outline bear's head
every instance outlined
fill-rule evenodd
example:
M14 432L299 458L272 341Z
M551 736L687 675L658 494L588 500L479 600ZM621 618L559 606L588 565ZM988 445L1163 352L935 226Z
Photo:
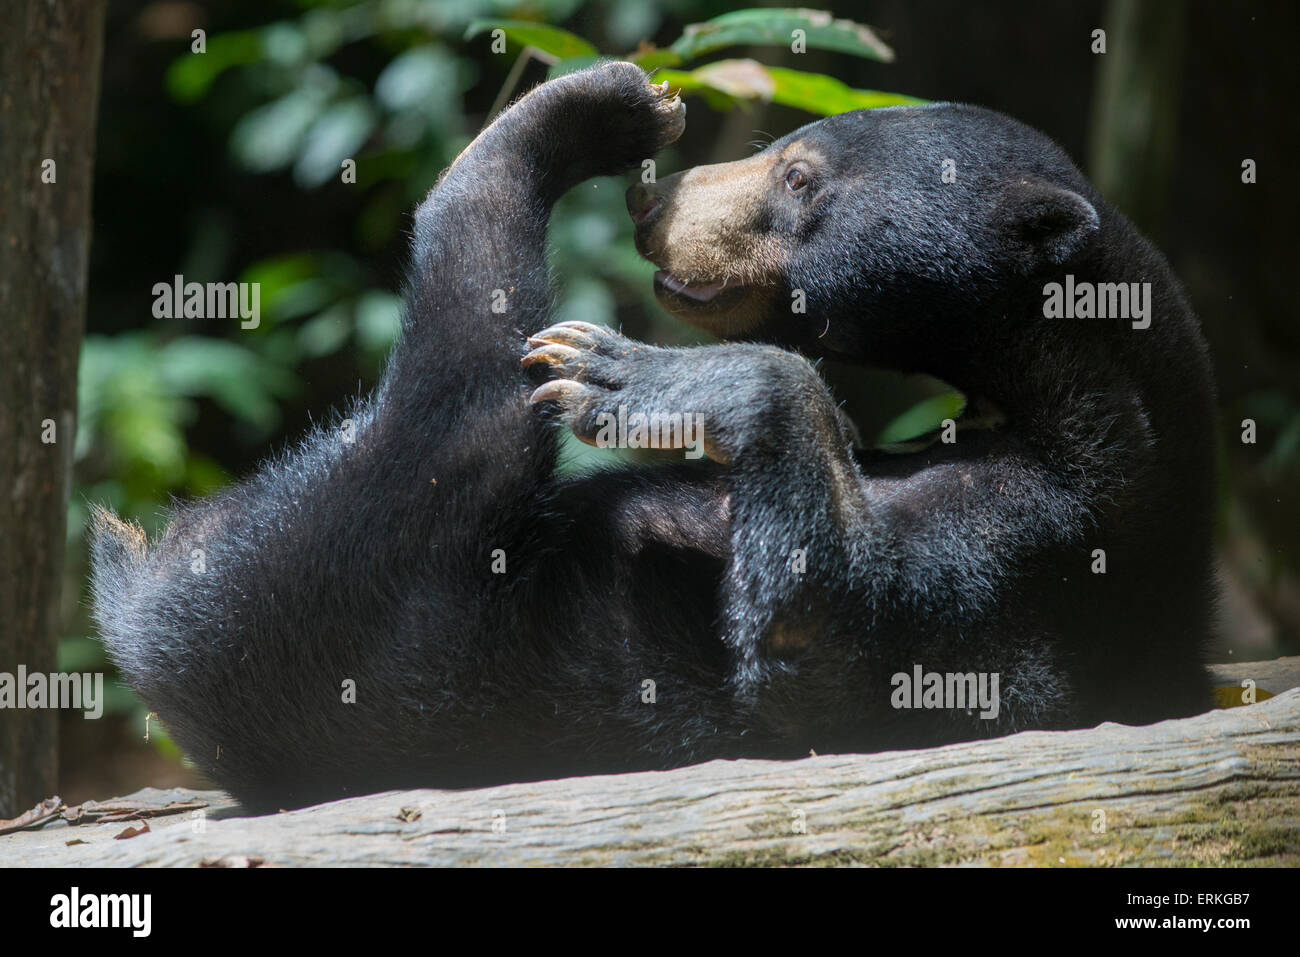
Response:
M659 301L675 316L724 339L756 339L853 360L899 357L996 312L1005 315L1009 290L1032 291L1030 280L1051 270L1058 272L1090 254L1101 224L1095 193L1063 151L1042 134L994 111L962 105L938 104L859 111L833 116L801 128L745 160L694 168L627 191L627 206L635 223L637 251L659 267L654 283Z

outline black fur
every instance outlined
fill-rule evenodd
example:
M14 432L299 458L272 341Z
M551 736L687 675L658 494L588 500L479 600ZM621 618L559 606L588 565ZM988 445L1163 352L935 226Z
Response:
M179 510L152 549L107 512L98 514L93 580L96 614L112 657L198 767L252 808L271 809L395 787L472 785L588 772L667 767L724 756L771 756L929 744L1015 730L1151 720L1204 710L1209 694L1200 659L1210 611L1213 393L1198 326L1164 260L1090 188L1067 158L1045 137L990 111L954 106L848 113L798 131L826 156L817 204L769 220L792 249L785 284L808 292L808 315L771 317L753 337L802 351L933 373L1002 409L1007 423L908 455L854 454L826 386L800 354L757 342L665 350L599 334L570 368L584 392L559 410L574 427L599 407L700 412L730 462L555 477L556 432L527 400L538 379L519 368L530 337L548 325L545 228L552 202L582 179L635 167L680 131L680 114L629 64L607 64L545 84L510 108L455 162L418 210L402 337L375 394L237 487ZM929 671L999 671L1003 707L996 723L961 712L894 711L889 678L917 664ZM1144 332L1120 321L1043 319L1042 285L1066 273L1096 281L1152 281L1156 315ZM941 184L939 162L957 159L958 183ZM1092 549L1106 549L1108 573L1091 574ZM791 550L806 550L807 572L791 573ZM346 679L357 682L356 704L341 701ZM506 573L492 572L494 549L505 552ZM496 289L506 292L507 311L491 310ZM655 681L655 703L642 701L645 680Z

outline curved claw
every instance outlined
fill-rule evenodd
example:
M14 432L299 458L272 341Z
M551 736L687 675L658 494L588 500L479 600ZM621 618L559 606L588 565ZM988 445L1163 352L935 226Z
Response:
M529 344L547 343L526 354L521 361L521 365L526 368L538 363L542 363L551 366L561 366L581 357L581 351L567 345L550 343L546 340L537 340L529 338Z
M608 328L581 321L571 320L554 325L535 334L528 339L528 344L535 347L549 345L565 347L571 346L581 349L594 349L603 341L617 334Z
M530 404L536 404L546 401L553 401L563 403L567 400L583 393L585 387L577 381L566 379L557 379L546 382L532 393L529 399Z

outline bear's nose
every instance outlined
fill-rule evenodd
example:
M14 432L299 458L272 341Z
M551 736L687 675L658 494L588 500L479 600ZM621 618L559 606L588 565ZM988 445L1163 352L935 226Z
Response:
M661 200L647 184L637 184L628 189L625 199L628 211L634 223L638 225L656 213L661 204Z

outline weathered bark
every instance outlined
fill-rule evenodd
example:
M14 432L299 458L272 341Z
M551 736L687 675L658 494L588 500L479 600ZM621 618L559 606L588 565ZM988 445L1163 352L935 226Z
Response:
M0 671L13 673L21 663L31 672L54 671L66 519L74 443L77 360L84 322L90 228L90 196L104 16L103 0L9 0L0 7L0 257L0 482L0 536ZM6 710L0 714L0 818L17 813L52 791L56 779L56 710Z
M219 792L153 791L75 809L66 818L92 822L70 827L56 816L45 827L0 837L0 864L41 866L142 865L634 865L826 864L919 865L952 864L1043 865L1300 864L1300 688L1254 704L1145 727L1105 726L1072 732L1030 732L993 740L911 752L813 757L794 762L720 761L674 771L579 778L456 792L427 790L383 793L277 815L241 819L231 799ZM1237 666L1221 678L1232 685L1249 676L1261 690L1300 679L1300 659ZM133 804L149 822L151 831L121 841ZM201 823L186 803L197 799L210 805Z

